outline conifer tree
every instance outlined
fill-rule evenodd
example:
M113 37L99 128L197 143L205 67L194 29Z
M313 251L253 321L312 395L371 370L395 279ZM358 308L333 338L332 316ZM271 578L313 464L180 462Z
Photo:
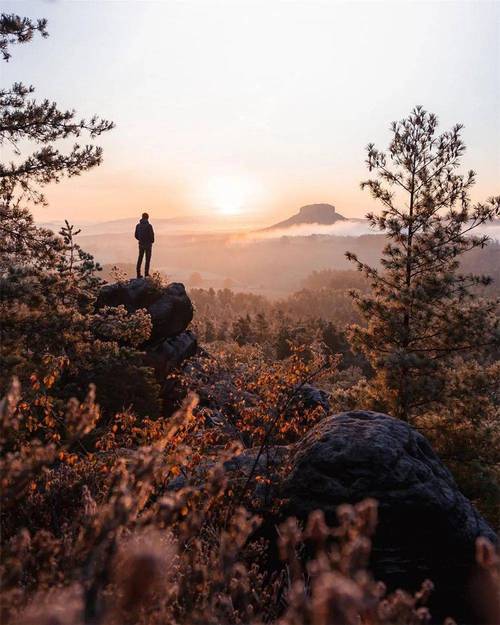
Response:
M49 183L58 182L64 177L75 176L100 164L102 160L102 148L92 144L81 145L76 141L68 151L63 151L58 144L59 140L78 139L86 133L91 140L113 128L113 123L95 116L88 120L77 118L75 110L61 110L56 103L46 99L38 101L33 98L34 87L15 82L11 87L0 89L0 147L2 151L2 161L0 165L0 232L3 256L10 252L19 262L21 255L51 256L52 247L57 245L48 232L35 227L28 203L45 204L42 188ZM48 36L45 20L34 21L15 15L1 14L0 19L0 51L7 62L10 57L9 44L29 42L37 31L44 37ZM10 160L4 161L10 153Z
M264 313L260 312L256 314L255 322L257 343L264 344L268 340L269 334L269 324Z
M292 340L291 334L288 327L282 324L279 329L276 339L276 358L279 360L284 360L292 355L291 338Z
M2 158L0 165L0 372L0 394L9 387L11 376L16 375L25 388L34 380L50 380L50 393L57 397L86 396L89 383L97 384L98 399L102 407L117 410L133 403L136 398L148 397L142 408L144 413L153 414L159 410L158 387L150 369L144 366L141 352L137 349L150 335L151 319L144 311L130 315L120 309L94 311L94 301L100 282L96 273L99 267L90 254L81 249L76 240L79 231L66 222L58 234L39 227L34 222L29 205L46 203L43 193L44 186L81 173L100 164L102 159L102 148L91 143L80 145L77 141L84 133L92 140L113 127L113 123L94 116L91 120L78 119L74 110L61 110L57 104L46 99L37 102L33 97L34 89L16 82L10 89L0 89L0 143ZM6 62L10 57L9 45L30 41L36 33L47 36L46 20L35 21L15 15L0 15L0 52ZM59 143L61 139L75 139L73 146L63 150Z
M93 138L112 128L113 123L94 117L89 121L77 119L74 110L60 110L57 104L48 100L36 101L32 96L35 89L16 82L12 87L0 90L0 146L3 152L0 167L0 283L2 313L5 321L2 338L2 360L6 352L13 363L13 347L25 352L20 361L36 347L39 359L43 359L45 353L62 354L66 352L64 337L69 336L74 343L82 332L82 319L90 313L94 294L99 282L95 276L96 265L90 255L81 250L75 240L76 231L67 223L58 235L35 224L29 206L46 202L41 188L52 182L57 182L64 176L73 176L100 164L103 152L99 146L74 144L68 151L62 151L57 142L61 139L79 138L84 131ZM31 41L36 31L46 38L46 20L35 21L15 15L2 14L0 18L0 48L6 61L10 58L9 45ZM32 336L23 335L29 327Z
M239 346L243 346L252 342L254 337L253 334L252 324L252 320L249 314L245 316L241 316L233 323L232 338L237 342Z
M216 333L214 324L212 320L208 318L205 322L204 336L205 342L210 343L214 341L216 337Z
M11 57L9 49L9 45L29 42L37 31L43 37L47 37L48 33L46 29L47 23L47 19L39 19L36 21L26 17L21 17L15 14L0 14L0 51L3 57L3 60L8 61Z
M500 196L490 198L487 202L472 204L470 190L475 181L474 171L461 175L457 170L465 148L462 138L462 125L458 124L448 131L438 135L438 117L417 106L407 118L391 125L392 138L387 152L379 151L372 143L367 146L367 167L375 176L361 184L383 207L381 214L367 214L370 225L387 237L380 268L370 267L350 252L345 255L370 279L371 294L351 293L362 315L366 320L366 327L354 326L350 328L350 340L355 348L365 353L376 373L371 389L380 407L405 420L444 401L449 374L469 358L484 362L488 352L499 340L498 301L482 299L476 295L478 286L490 284L488 276L464 275L460 272L460 256L470 250L484 247L489 240L480 227L500 215Z
M217 330L216 339L216 340L221 341L226 341L228 336L228 324L226 320L222 320Z

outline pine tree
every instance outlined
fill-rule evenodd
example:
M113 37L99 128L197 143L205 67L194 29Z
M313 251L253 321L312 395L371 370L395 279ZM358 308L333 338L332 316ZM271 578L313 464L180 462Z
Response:
M209 343L213 342L216 338L216 333L214 324L212 320L208 318L205 322L204 336L205 342Z
M56 234L35 224L30 209L32 204L46 204L42 188L67 176L74 176L100 164L103 152L99 146L75 144L65 153L56 146L59 139L77 139L85 133L92 139L112 128L113 124L95 116L89 121L77 119L74 110L65 111L49 100L38 102L32 98L33 88L16 83L9 89L0 89L0 143L3 158L12 158L0 164L0 393L4 393L13 375L18 376L24 387L42 382L54 397L85 396L90 383L97 383L98 400L104 409L118 410L140 399L143 412L153 414L159 410L158 388L151 369L144 366L141 352L137 349L150 335L151 319L143 310L129 316L123 308L94 311L94 302L100 282L96 273L99 267L90 254L81 249L76 240L79 231L68 223ZM10 58L9 44L28 42L36 32L47 37L46 20L33 21L14 15L1 15L0 20L0 51L6 61Z
M268 340L269 332L269 324L263 312L258 312L255 319L256 334L256 338L258 343L263 344Z
M91 140L113 128L113 123L94 116L90 120L78 119L74 110L60 110L56 103L46 99L38 101L33 98L34 87L16 83L9 88L0 90L0 145L4 159L10 149L12 156L10 161L0 163L0 231L2 246L2 253L15 255L18 261L21 254L49 255L55 243L48 232L35 227L27 203L46 204L41 187L53 182L59 182L62 178L75 176L100 164L102 160L102 148L91 144L81 145L77 142L65 153L56 145L60 139L79 139L85 132ZM46 20L33 21L19 16L1 14L0 19L0 49L5 60L10 59L9 44L29 42L37 31L43 36L47 37ZM32 145L37 146L30 152L23 154L23 150Z
M380 268L369 267L351 253L345 254L371 282L371 294L351 293L367 323L366 327L354 326L350 328L350 340L355 348L365 353L376 373L371 388L380 407L405 420L445 400L448 375L466 359L482 359L499 340L498 301L487 301L475 296L475 287L490 284L487 276L463 275L460 271L460 256L470 250L484 247L489 239L477 229L500 214L500 197L493 197L484 203L472 204L469 193L475 181L474 171L464 175L456 172L465 149L461 136L462 126L457 125L447 132L437 134L438 121L435 115L417 106L407 118L391 125L392 138L387 152L381 152L370 143L367 148L367 167L376 177L361 183L383 207L381 215L367 214L370 225L384 233L387 239Z
M252 320L248 313L245 317L241 316L235 321L233 325L232 338L241 346L251 343L253 339Z
M217 330L216 339L216 340L221 341L226 341L228 336L228 322L224 320L220 323L220 324Z
M1 14L0 19L0 51L3 56L3 60L8 61L11 57L8 47L13 44L20 43L25 43L31 40L37 31L43 37L47 37L48 33L46 29L47 23L46 19L40 19L35 22L29 18L19 16L15 14Z
M26 358L42 361L46 354L63 355L68 354L68 343L76 343L87 333L84 317L92 312L93 297L99 282L95 276L97 267L92 258L76 244L74 228L67 223L59 235L35 225L28 205L45 203L42 187L63 177L76 175L101 163L102 151L98 146L76 144L65 154L54 144L60 139L77 138L86 131L92 138L112 128L113 124L95 117L89 121L77 120L75 111L61 111L55 103L45 100L38 102L32 98L34 88L15 83L11 88L0 90L0 143L3 157L12 160L0 163L0 281L2 314L5 322L2 328L2 362L13 365L4 369L6 375L16 369L15 363L26 363ZM37 31L47 37L46 20L33 21L14 15L1 15L0 20L0 46L5 60L10 59L9 44L29 42Z
M276 358L279 360L284 360L292 355L291 336L290 330L287 326L283 324L280 328L276 338Z

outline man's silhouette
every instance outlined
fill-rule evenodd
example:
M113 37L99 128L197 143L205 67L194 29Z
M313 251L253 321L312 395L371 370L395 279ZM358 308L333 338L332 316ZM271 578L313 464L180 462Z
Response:
M149 217L148 213L143 213L140 221L137 225L135 231L135 237L138 241L139 247L139 251L137 263L137 278L141 278L141 266L145 254L145 276L148 277L149 275L150 264L152 252L152 245L154 242L154 231L152 226L149 222Z

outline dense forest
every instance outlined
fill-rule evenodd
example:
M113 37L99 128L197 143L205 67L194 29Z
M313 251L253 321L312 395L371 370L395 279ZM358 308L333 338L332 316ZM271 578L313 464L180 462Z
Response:
M130 279L118 269L104 271L80 245L78 229L67 223L58 234L35 225L31 208L44 203L43 187L64 177L83 174L101 163L100 135L113 131L113 123L98 117L83 119L47 99L36 100L33 87L17 83L0 91L2 159L11 151L13 159L0 163L0 265L1 311L0 382L2 622L26 624L141 624L422 625L426 623L500 623L500 563L496 546L500 497L500 347L498 266L491 262L499 250L481 228L500 216L500 195L476 204L469 198L476 174L458 168L465 149L460 125L441 133L436 116L419 106L391 126L389 147L384 152L369 143L365 160L371 177L361 184L379 203L381 210L366 217L384 241L377 264L366 263L361 249L346 253L352 270L324 269L305 277L301 289L273 301L255 294L168 282L158 273L147 279ZM3 14L0 21L0 49L6 62L16 47L47 34L47 22Z

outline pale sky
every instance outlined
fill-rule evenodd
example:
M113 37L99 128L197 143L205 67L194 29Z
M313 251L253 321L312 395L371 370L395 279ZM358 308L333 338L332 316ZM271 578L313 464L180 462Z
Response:
M49 38L13 48L12 59L0 67L2 86L18 80L35 85L37 96L56 100L61 107L74 108L84 117L96 113L116 122L116 128L99 141L105 152L101 168L47 189L50 206L36 211L38 219L102 220L133 216L145 210L158 217L215 212L219 214L236 212L268 223L289 215L304 203L331 202L346 216L363 216L373 205L367 193L359 190L359 182L367 176L364 149L369 140L384 148L389 141L389 122L406 116L417 103L437 114L445 130L457 121L465 124L464 137L468 148L463 167L477 170L476 200L500 192L500 2L363 2L251 0L205 1L27 1L4 2L1 11L48 19Z

